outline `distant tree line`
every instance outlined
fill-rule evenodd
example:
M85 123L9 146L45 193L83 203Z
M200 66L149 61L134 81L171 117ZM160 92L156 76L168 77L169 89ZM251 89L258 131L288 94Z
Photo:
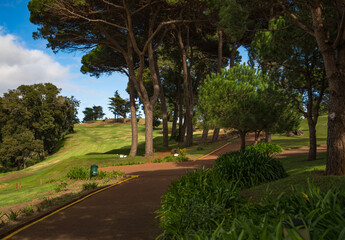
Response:
M83 122L92 121L102 119L104 115L102 106L93 106L92 108L88 107L87 106L83 112L84 114Z
M60 91L56 86L50 83L43 84L22 85L17 88L6 93L0 99L0 163L2 167L7 169L15 167L18 169L25 168L28 164L42 159L45 155L53 153L59 145L60 142L67 133L73 132L74 124L80 122L76 116L79 103L74 97L67 97L59 95Z

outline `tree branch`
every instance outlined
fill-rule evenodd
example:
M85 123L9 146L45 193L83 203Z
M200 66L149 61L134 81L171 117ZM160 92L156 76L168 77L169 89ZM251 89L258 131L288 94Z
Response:
M315 34L313 30L311 29L306 25L300 21L296 15L289 11L285 5L283 4L282 0L279 0L279 2L283 9L292 19L298 26L312 36L315 36Z
M345 9L344 7L342 14L342 16L340 24L338 28L338 33L336 38L332 46L334 50L335 49L339 46L341 40L344 35L345 23Z

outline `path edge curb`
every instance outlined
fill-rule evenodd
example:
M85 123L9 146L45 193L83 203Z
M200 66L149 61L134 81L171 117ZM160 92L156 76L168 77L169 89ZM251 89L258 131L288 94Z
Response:
M64 204L52 209L49 211L32 219L31 220L13 228L4 233L0 234L0 239L2 240L6 240L10 238L24 230L37 223L42 221L47 218L63 210L73 206L79 203L96 194L129 181L135 179L139 177L139 175L130 175L129 177L125 179L114 184L102 187L92 192L87 193L86 195L84 194L81 195L75 199L72 200L65 203Z

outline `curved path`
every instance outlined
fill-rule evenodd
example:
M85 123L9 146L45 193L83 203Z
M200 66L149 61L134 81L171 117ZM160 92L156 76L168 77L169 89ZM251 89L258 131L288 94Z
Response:
M121 169L128 174L140 175L140 177L126 182L94 195L79 203L61 211L25 229L14 235L9 239L32 240L55 239L53 240L68 239L74 240L101 239L113 239L136 240L146 239L151 240L156 238L161 232L158 225L158 221L155 217L155 211L160 208L160 203L161 197L167 189L171 181L194 169L204 167L211 167L215 158L223 153L239 149L239 143L231 143L211 154L197 160L183 163L167 163L147 164L105 168L103 170Z

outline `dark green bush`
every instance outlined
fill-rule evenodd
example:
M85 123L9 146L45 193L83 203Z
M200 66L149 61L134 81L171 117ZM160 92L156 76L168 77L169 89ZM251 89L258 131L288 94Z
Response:
M277 144L272 143L260 142L255 145L247 146L246 145L246 150L251 150L249 151L255 150L266 156L270 156L276 153L279 153L283 151L282 147Z
M249 187L257 185L266 182L274 181L287 176L287 174L279 160L273 158L267 155L263 155L259 152L255 150L248 150L244 152L233 152L225 154L216 159L214 167L215 172L220 175L229 180L239 182L239 186L244 187Z
M215 229L217 221L221 222L222 220L227 218L235 212L234 206L244 201L236 192L236 184L222 179L215 175L211 169L203 169L188 173L179 180L174 181L168 189L166 194L162 197L162 205L161 209L157 211L159 217L161 221L161 227L164 232L162 237L172 239L181 239L183 236L190 235L199 229Z
M219 222L218 227L213 230L202 228L189 239L284 239L302 239L297 232L297 228L289 230L289 238L284 234L284 229L283 220L288 222L292 219L300 219L305 223L304 227L308 229L310 235L310 239L316 240L333 239L345 239L345 189L336 186L332 187L327 191L322 191L311 183L308 188L304 189L300 187L294 189L292 193L286 194L284 193L277 197L273 197L268 194L259 204L248 202L240 207L233 217L232 221L227 221Z

